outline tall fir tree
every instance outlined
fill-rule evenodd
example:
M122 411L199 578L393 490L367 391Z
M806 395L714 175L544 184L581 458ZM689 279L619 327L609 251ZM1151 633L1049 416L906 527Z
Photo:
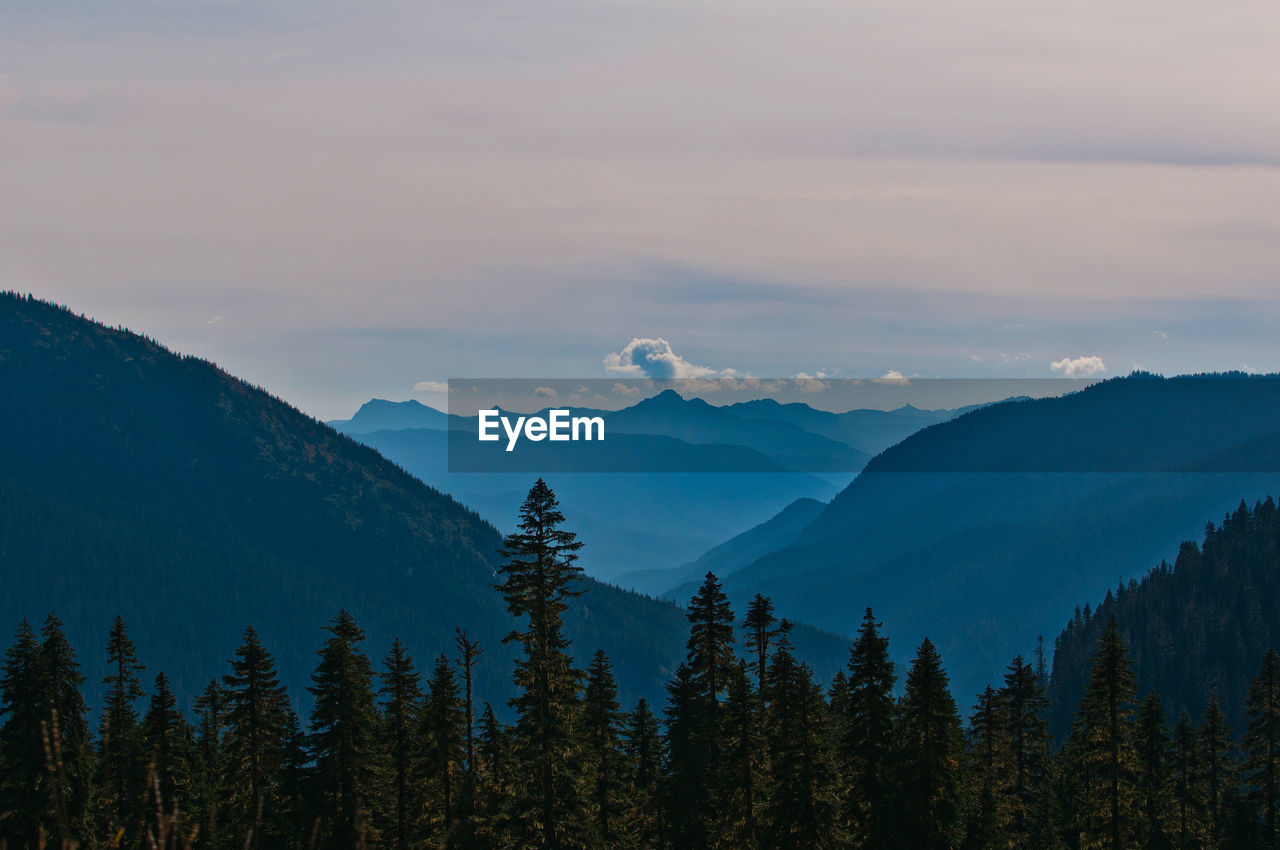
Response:
M647 702L642 697L627 717L624 747L632 780L630 802L627 819L629 831L641 848L655 846L661 834L661 814L659 793L662 776L662 752L661 735L658 722Z
M758 845L759 834L757 813L760 793L761 741L760 719L763 699L751 686L747 663L740 660L731 676L723 709L721 737L723 752L718 786L713 801L717 816L713 825L713 839L716 846L751 849Z
M1236 764L1232 754L1233 744L1230 731L1216 695L1211 694L1204 709L1200 730L1199 753L1204 784L1205 813L1210 845L1214 846L1223 838L1230 790L1235 784Z
M504 807L510 796L509 745L507 732L497 719L491 705L486 702L479 718L476 739L477 780L476 809L473 815L474 830L471 845L478 848L492 848L509 846Z
M465 717L454 669L447 656L441 654L436 659L422 706L421 725L422 752L421 773L423 786L431 789L428 800L427 835L440 846L452 846L457 832L457 797L465 759Z
M254 628L248 627L230 663L232 672L223 676L221 688L206 692L206 711L203 749L211 749L217 725L222 722L225 726L221 749L221 834L228 840L247 843L248 850L267 847L279 834L279 778L284 758L283 745L289 710L288 695L278 676L273 656L261 643Z
M664 842L676 850L696 850L710 845L709 814L710 790L703 784L708 773L705 764L698 763L704 756L705 748L700 745L705 726L699 690L688 664L682 662L667 685L668 702L663 711L665 722L663 772L661 794L662 800Z
M588 667L582 710L582 730L586 756L592 767L590 796L595 833L594 846L611 846L615 844L622 824L620 816L628 780L621 744L621 712L617 697L617 687L611 664L603 650L597 650Z
M832 786L834 774L829 747L828 728L821 688L813 681L812 671L794 658L788 641L783 637L778 642L767 681L768 695L767 729L765 733L769 791L763 845L781 850L814 850L834 846L837 837L830 828L836 811Z
M1174 728L1169 747L1169 832L1171 845L1181 850L1201 846L1205 835L1203 827L1204 811L1204 785L1197 731L1189 713L1183 709Z
M469 823L472 816L475 802L477 765L476 766L474 681L475 665L477 659L484 651L479 642L469 637L465 630L457 628L455 642L458 652L457 664L462 673L465 740L465 769L462 796L463 820Z
M871 609L867 608L850 653L844 698L837 699L843 712L837 718L837 753L844 794L841 802L843 823L858 845L869 848L887 847L890 843L893 804L892 773L895 749L894 739L896 710L893 693L896 680L893 663L889 658L889 639L880 633L881 624L876 621Z
M421 705L422 694L419 675L414 668L413 660L397 637L384 661L384 671L380 674L383 715L392 800L384 836L388 846L397 850L407 850L415 838L413 826L416 813L421 807L420 795L413 779L413 765L420 748L420 738L417 719Z
M1008 815L1008 833L1014 845L1029 848L1046 848L1052 845L1055 826L1051 801L1050 777L1051 767L1051 738L1048 721L1049 701L1045 695L1043 674L1039 669L1043 653L1043 641L1038 644L1036 668L1026 663L1021 656L1015 657L1007 669L998 695L1004 740L1007 751L1007 769L1003 772L1000 790Z
M54 826L51 835L61 847L72 843L74 831L86 832L91 828L88 822L90 791L94 769L94 756L87 717L87 710L81 689L85 680L75 653L62 628L62 622L51 612L41 630L41 665L44 690L42 712L42 737L46 744L46 761L49 766L50 821Z
M190 826L184 818L185 802L192 799L197 781L198 761L194 731L179 707L166 675L162 672L156 676L147 712L141 722L141 741L151 780L142 814L149 820L152 834L159 834L162 825L156 822L158 811L170 815L176 824L181 824L184 832L190 832Z
M901 751L896 785L899 791L897 836L901 845L920 850L950 850L958 845L960 829L959 769L963 751L961 723L941 658L930 640L925 638L918 650L907 675L900 708L899 737Z
M1002 722L1003 707L996 691L989 684L979 697L970 717L967 759L967 799L964 850L988 850L1009 845L1009 797L1002 793L1002 780L1012 768Z
M312 790L311 781L309 742L296 711L290 706L287 711L282 739L282 761L279 773L277 815L274 822L279 832L275 837L284 850L312 850L311 836L317 822L312 814L309 798Z
M106 819L111 835L125 829L127 841L131 842L139 838L135 831L140 822L145 793L137 703L144 695L138 674L145 668L137 658L135 645L129 637L122 617L117 616L109 632L107 645L108 671L103 681L107 691L99 730L101 786Z
M1138 758L1138 792L1142 823L1138 832L1145 850L1166 850L1170 847L1168 806L1170 794L1170 779L1169 753L1171 742L1163 701L1158 693L1152 689L1142 703L1136 719L1135 742Z
M757 593L749 603L744 621L746 634L745 643L749 658L749 667L756 677L757 689L761 694L765 690L768 658L770 648L772 644L785 629L779 625L774 613L774 605L768 597Z
M505 640L518 642L522 649L514 677L518 694L510 701L517 717L513 734L513 757L519 763L512 776L518 779L512 818L516 842L554 850L584 846L586 819L577 704L583 673L574 667L562 624L569 599L583 592L575 587L583 572L576 562L581 543L573 532L561 528L564 518L552 489L539 478L521 506L518 531L504 538L501 589L511 615L528 618L524 630L513 631Z
M24 619L20 624L11 647L6 651L0 688L0 713L5 718L0 730L0 826L15 847L36 847L41 829L49 831L47 816L50 810L47 782L47 768L41 723L46 722L44 678L39 645L34 630Z
M379 793L376 736L378 719L373 690L373 672L370 660L359 648L366 635L349 612L341 610L326 628L330 635L318 654L320 659L308 690L316 698L311 717L310 753L313 759L316 790L314 801L323 817L322 846L338 850L356 847L363 843L375 844L377 839L370 812Z
M194 703L196 722L196 740L198 760L198 784L190 804L201 826L196 845L201 850L215 846L219 829L221 825L219 807L223 750L222 743L226 725L225 710L225 694L216 678L210 681Z
M1245 774L1252 788L1251 796L1261 814L1263 829L1264 847L1273 850L1280 845L1280 764L1280 657L1274 649L1269 649L1263 659L1261 667L1250 688L1246 705L1248 725L1242 741L1245 756L1244 763Z
M722 699L737 662L733 652L735 619L728 600L714 574L709 572L690 603L687 615L690 626L685 666L687 678L681 685L688 700L681 708L688 736L685 746L689 749L672 766L683 775L670 777L672 785L683 788L686 796L672 811L668 822L673 834L690 847L701 847L707 844L714 819L712 810L714 793L721 784L722 728Z
M1075 827L1082 847L1127 850L1138 840L1138 830L1141 819L1137 784L1139 761L1134 742L1134 722L1136 682L1126 648L1113 617L1106 626L1095 657L1088 687L1078 709L1067 747L1069 766L1069 781L1076 786Z

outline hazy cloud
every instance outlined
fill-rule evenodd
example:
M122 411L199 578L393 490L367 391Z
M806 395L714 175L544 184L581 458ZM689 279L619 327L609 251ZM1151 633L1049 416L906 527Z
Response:
M719 370L691 363L673 351L669 342L661 338L633 338L621 351L606 355L603 362L606 372L613 375L655 379L685 379L733 376L737 374L735 370L729 369Z
M1081 378L1090 377L1106 370L1106 366L1103 360L1097 356L1082 356L1075 358L1064 358L1050 364L1050 370L1066 378Z
M414 384L413 389L413 393L447 393L449 390L448 383L444 381L434 380L426 380Z
M553 388L545 386L538 386L533 390L533 394L538 397L552 399L558 398L558 392Z
M902 374L899 370L890 370L879 378L873 379L874 382L883 384L904 386L909 384L909 379Z

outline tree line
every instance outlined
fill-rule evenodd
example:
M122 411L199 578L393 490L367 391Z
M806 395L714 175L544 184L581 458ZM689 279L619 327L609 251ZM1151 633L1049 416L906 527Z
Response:
M1237 740L1211 696L1197 724L1185 710L1171 726L1159 694L1140 695L1127 649L1113 621L1103 630L1069 734L1056 750L1050 733L1044 653L1013 659L998 686L986 687L962 719L939 653L924 639L899 686L887 639L869 608L850 648L848 664L825 688L791 650L788 624L762 595L748 604L743 645L735 642L736 614L711 573L689 603L687 655L670 677L665 706L620 706L609 658L598 650L581 669L562 628L568 600L580 592L576 541L545 482L537 482L521 508L518 530L504 539L500 590L516 625L505 639L520 649L513 673L516 694L504 712L477 700L471 669L483 648L460 630L454 646L420 668L397 640L376 669L354 617L343 610L329 623L309 689L313 704L305 728L280 680L271 654L249 627L223 676L209 683L189 714L181 710L163 672L144 690L144 670L122 619L109 629L105 700L94 731L81 691L85 676L56 616L50 615L38 632L24 621L4 657L0 696L0 834L8 848L480 848L869 848L893 850L986 850L990 848L1276 848L1280 799L1280 656L1268 651L1247 695L1247 726Z

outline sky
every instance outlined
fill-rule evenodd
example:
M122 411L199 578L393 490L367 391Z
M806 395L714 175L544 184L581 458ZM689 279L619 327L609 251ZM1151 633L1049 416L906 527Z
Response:
M1280 114L1271 91L1280 75L1280 9L1274 2L931 0L168 0L8 0L0 5L0 288L33 293L204 357L324 418L346 417L369 396L442 402L441 382L457 377L632 377L681 364L682 376L1090 377L1149 371L1280 370Z

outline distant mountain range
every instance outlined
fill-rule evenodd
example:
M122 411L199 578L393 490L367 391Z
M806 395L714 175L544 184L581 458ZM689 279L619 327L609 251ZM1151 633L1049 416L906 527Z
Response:
M791 503L775 516L763 523L739 534L727 541L712 548L692 562L673 568L643 570L626 574L617 580L620 585L658 596L671 592L675 588L695 585L708 571L722 578L728 577L759 558L791 542L801 530L812 522L825 509L825 503L815 499L801 498Z
M222 672L245 627L252 624L276 658L294 699L303 701L325 624L341 607L350 610L369 635L365 649L378 661L398 635L423 665L438 652L452 652L455 626L466 628L486 646L479 665L479 697L501 707L509 691L510 649L500 643L513 624L494 585L501 537L495 526L368 448L202 360L173 354L150 339L93 322L45 302L3 293L0 304L0 534L0 627L14 630L22 617L37 622L56 609L85 665L91 699L97 698L107 629L117 613L124 617L150 675L165 670L179 695L187 699ZM683 653L687 625L682 608L591 581L568 613L568 628L580 660L599 647L610 653L626 701L642 696L661 703L665 682ZM802 628L797 638L803 654L825 675L842 663L848 646L843 639ZM526 491L533 480L524 475L512 491ZM410 405L396 410L424 416Z
M361 406L349 420L338 420L327 422L330 426L348 435L363 434L384 430L423 429L446 430L450 427L450 418L448 414L414 400L396 402L382 399L372 399Z
M685 582L691 571L663 576L662 571L682 568L725 540L766 521L796 500L829 501L875 453L921 428L950 418L955 412L904 407L894 411L858 410L835 414L796 404L757 401L719 407L665 390L617 412L570 408L576 414L602 415L609 437L604 444L580 444L570 456L549 444L522 444L513 462L500 445L458 440L453 446L455 467L512 469L524 472L556 468L545 476L575 517L585 542L583 564L594 576L647 592L663 593ZM446 414L417 403L373 399L362 406L350 419L330 422L332 426L373 447L422 480L448 493L497 523L515 515L528 475L509 472L449 472L448 428L474 433L477 419ZM486 457L508 465L484 467ZM590 472L601 467L612 471L607 475Z
M939 646L960 695L977 693L1018 653L1029 655L1038 635L1053 637L1082 600L1095 599L1118 582L1142 574L1177 541L1194 537L1209 518L1280 489L1280 378L1227 375L1169 378L1141 374L1107 381L1063 397L992 404L919 431L871 460L864 471L788 542L729 575L726 585L739 604L758 591L773 597L783 611L826 628L848 633L869 604L884 621L898 659L903 661L926 634ZM688 584L673 589L677 599L689 592Z

